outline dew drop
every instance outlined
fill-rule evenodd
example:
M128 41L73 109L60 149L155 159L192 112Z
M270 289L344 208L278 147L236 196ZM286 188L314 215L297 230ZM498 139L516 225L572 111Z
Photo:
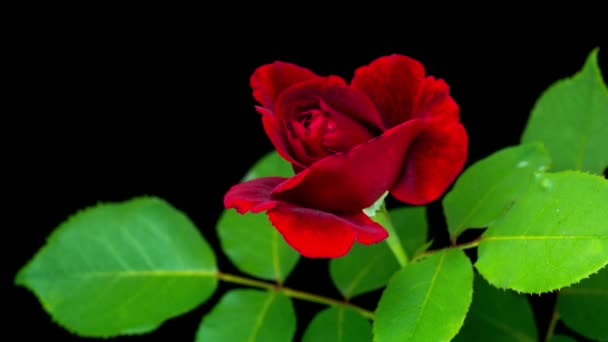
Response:
M519 161L517 165L518 168L523 168L529 165L529 162L525 160L521 160L523 161Z

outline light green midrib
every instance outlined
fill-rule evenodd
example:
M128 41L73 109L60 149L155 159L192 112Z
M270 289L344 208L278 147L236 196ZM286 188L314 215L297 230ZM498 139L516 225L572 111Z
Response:
M414 336L419 326L420 319L423 315L430 297L431 293L433 290L438 276L440 272L445 259L447 254L447 251L441 254L441 256L434 273L422 303L420 311L418 315L414 324L414 329L408 338Z
M516 235L512 236L496 236L484 237L479 241L482 243L487 241L514 240L566 240L589 239L597 239L601 240L608 239L608 235L571 235L567 236L553 235Z
M471 314L495 327L497 329L506 333L514 338L519 341L526 342L533 342L535 341L534 337L528 336L526 333L512 327L494 319L489 317L489 315L485 315L476 313L471 311Z
M263 322L270 307L276 295L274 292L270 292L268 298L264 303L261 309L259 316L258 316L250 336L248 340L249 342L253 342L256 341L257 334L258 334Z
M97 278L95 277L104 278L125 278L148 277L199 277L203 278L207 277L218 278L217 271L213 270L137 270L135 271L103 271L93 272L71 273L60 272L30 273L29 272L24 274L19 278L25 277L29 279L39 277L48 279L59 278Z
M272 252L272 262L276 281L281 282L283 281L281 273L280 256L279 258L278 243L279 243L278 238L278 234L276 231L272 231L272 238L271 242Z
M343 308L339 308L338 310L337 329L337 342L343 342L344 319L344 310Z

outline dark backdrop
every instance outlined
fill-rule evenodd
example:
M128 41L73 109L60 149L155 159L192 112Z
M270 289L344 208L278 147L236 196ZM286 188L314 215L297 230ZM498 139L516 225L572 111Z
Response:
M72 212L100 201L118 201L145 194L162 197L188 214L219 253L214 226L221 212L223 195L244 173L255 160L272 149L255 110L248 79L257 66L279 60L296 63L322 75L335 74L350 80L354 69L386 54L399 53L421 60L429 74L446 80L461 110L461 118L471 139L468 165L498 149L517 143L529 112L540 93L553 82L579 71L589 52L599 44L600 31L591 20L574 25L560 17L535 27L521 27L525 19L488 16L470 20L455 16L448 20L426 15L414 20L404 13L387 19L398 10L393 7L355 17L318 15L308 17L282 16L272 12L254 13L240 7L241 13L200 7L169 8L143 4L130 7L82 8L62 5L26 8L22 21L13 28L10 70L16 74L8 94L17 106L7 117L4 148L11 207L7 214L15 218L3 247L11 256L5 279L9 281L43 244L48 234ZM30 291L10 286L11 325L23 337L44 336L64 341L79 340L52 322ZM192 340L201 318L230 286L223 283L208 303L183 316L169 321L151 335L116 340ZM302 259L286 285L338 298L327 274L326 261ZM432 203L429 215L432 231L440 243L446 240L440 203ZM299 320L298 333L322 306L295 300ZM532 297L541 329L546 327L552 296ZM357 302L373 310L380 292L361 297ZM220 256L220 269L237 273L225 257ZM600 52L600 60L606 69L606 46Z

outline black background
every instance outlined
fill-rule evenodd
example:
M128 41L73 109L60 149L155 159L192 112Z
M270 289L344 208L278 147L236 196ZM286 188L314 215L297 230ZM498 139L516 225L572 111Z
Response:
M517 144L529 112L539 94L554 81L571 75L581 68L589 52L600 44L601 32L595 20L573 23L575 16L547 17L545 22L511 16L500 18L498 10L470 19L454 15L443 18L428 12L402 11L401 7L376 9L362 8L358 16L318 8L296 9L277 14L275 7L258 11L238 6L229 10L202 6L193 7L163 6L141 3L130 6L81 7L61 4L27 7L9 32L10 88L5 94L14 107L5 117L3 144L10 225L5 228L4 252L9 254L6 280L9 286L11 326L21 338L40 336L66 341L81 340L54 324L30 292L9 284L15 274L44 243L48 234L72 212L100 201L119 201L146 194L162 197L189 215L219 254L214 226L222 210L222 195L243 176L249 166L272 147L263 130L248 83L249 76L260 65L278 60L296 63L322 75L335 74L350 80L355 69L382 55L397 53L414 57L424 64L428 74L445 79L461 109L461 118L471 139L467 165L503 147ZM231 285L222 284L210 301L187 314L164 323L154 334L137 337L121 337L116 341L157 340L191 341L202 317ZM326 272L326 260L302 259L287 283L291 287L338 298ZM551 312L553 296L531 296L542 337ZM439 248L446 238L440 204L430 204L429 220ZM299 321L297 339L310 319L323 306L295 300ZM355 301L373 310L379 291ZM220 270L238 273L225 257L219 256ZM599 54L605 75L607 57L605 44Z

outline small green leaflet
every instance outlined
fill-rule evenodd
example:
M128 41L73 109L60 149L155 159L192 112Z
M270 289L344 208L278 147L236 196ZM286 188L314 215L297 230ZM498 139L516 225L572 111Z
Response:
M471 263L463 251L456 249L446 249L435 253L413 264L409 264L392 277L379 302L373 327L374 337L377 342L393 341L397 342L406 341L448 341L456 335L463 323L472 300L473 286L473 271Z
M535 105L521 139L524 143L536 141L542 142L548 150L553 161L552 169L556 171L569 170L582 170L601 175L608 164L608 98L608 91L602 77L601 71L598 64L598 49L594 49L588 57L583 69L571 78L558 81L543 93Z
M270 222L267 216L263 213L254 214L250 213L240 215L233 209L223 211L216 228L222 249L234 265L243 272L259 278L283 282L296 265L300 256L294 249L287 244ZM293 173L290 164L281 158L275 151L267 154L254 164L245 177L243 181L261 177L274 176L290 177Z
M355 311L341 307L331 307L322 311L315 316L304 333L302 342L367 342L372 341L372 334L370 322Z
M575 285L561 290L558 299L557 306L560 317L567 326L573 330L591 339L603 341L608 341L608 267L605 267L597 273Z
M378 289L386 285L390 278L400 267L392 252L385 242L372 245L363 245L355 244L349 253L343 257L330 260L329 267L331 279L344 297L349 298ZM424 244L428 231L425 212L425 207L405 207L390 210L389 214L402 244L414 251Z
M601 177L575 171L564 171L559 173L539 175L537 182L500 220L491 225L481 238L478 250L478 259L475 265L479 272L493 285L500 288L508 288L527 293L538 293L550 291L570 285L596 272L608 263L608 181Z
M81 336L100 337L145 333L155 329L166 320L191 310L209 298L217 286L215 257L210 247L193 224L185 215L159 198L143 197L124 202L103 204L79 212L60 225L50 236L47 243L17 275L15 282L32 290L53 319L68 330Z
M220 240L222 249L233 263L243 272L263 279L274 280L283 282L296 265L299 259L299 254L289 246L271 224L266 215L249 213L242 215L233 210L225 210L220 218L217 226L218 236Z
M447 194L442 202L447 220L450 234L453 241L467 228L484 228L501 216L530 185L536 172L546 170L550 163L548 154L541 144L531 144L505 148L477 162L470 167L459 177L451 191Z
M372 245L365 245L355 244L346 256L330 260L329 267L330 277L343 296L348 299L364 293L378 289L386 285L391 276L399 269L399 265L385 242Z
M223 341L247 341L251 342L260 341L292 341L296 330L296 316L291 300L279 292L245 289L247 290L232 290L226 293L212 310L203 319L196 335L196 342Z
M510 291L500 290L490 285L480 276L476 274L473 295L473 302L469 311L463 327L453 341L458 342L484 341L501 342L538 342L538 337L535 324L535 319L530 305L526 297Z

